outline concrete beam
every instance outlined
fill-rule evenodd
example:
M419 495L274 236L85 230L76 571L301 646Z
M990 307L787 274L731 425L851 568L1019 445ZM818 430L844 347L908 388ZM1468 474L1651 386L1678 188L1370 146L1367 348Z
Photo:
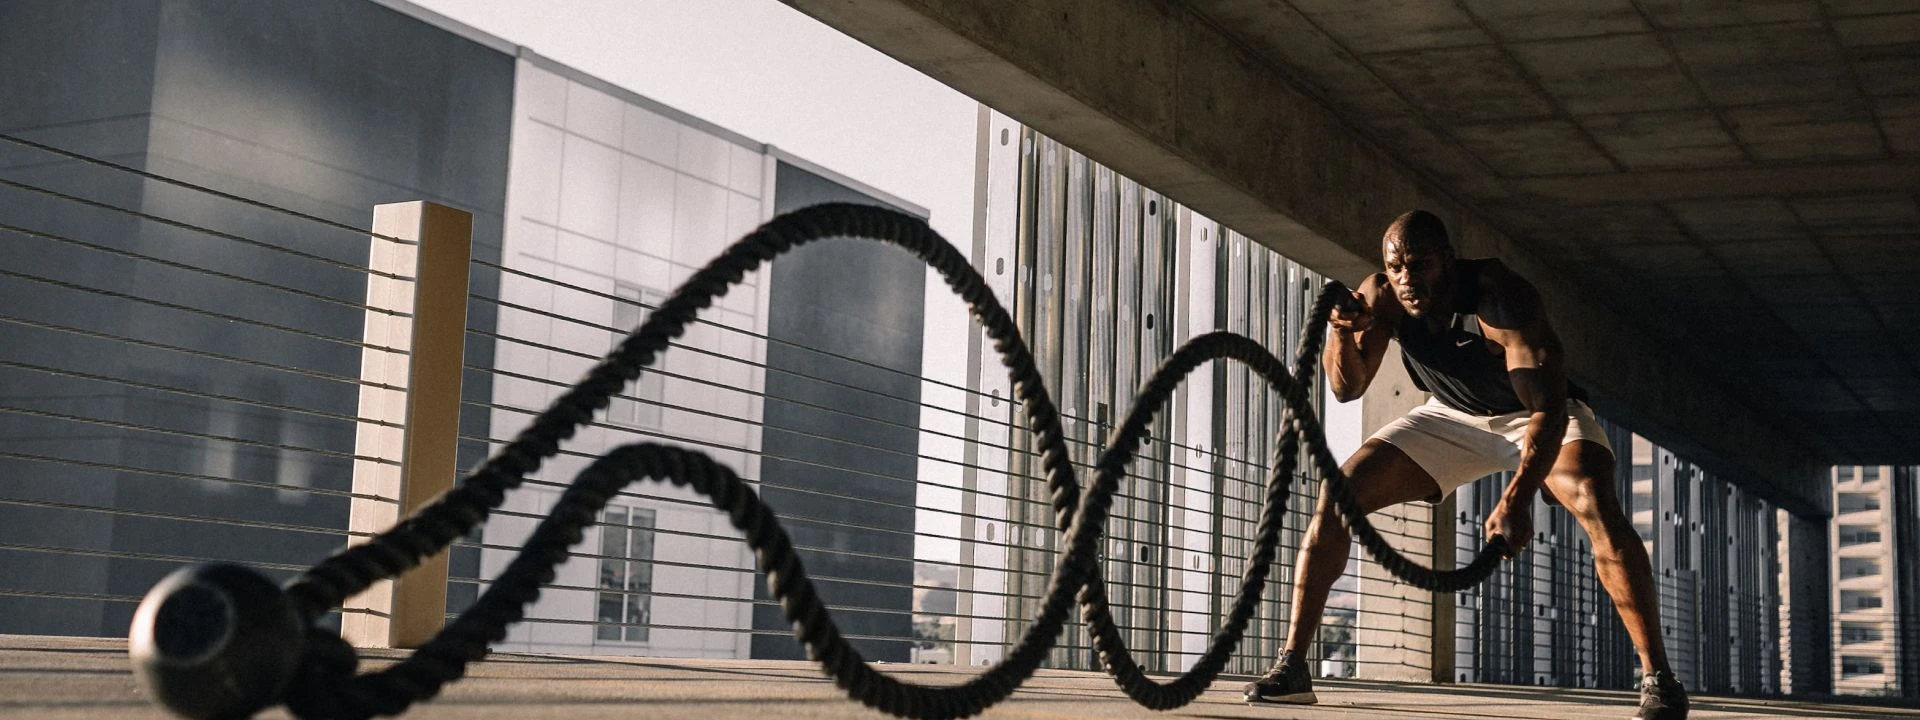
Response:
M1637 329L1632 320L1597 302L1571 277L1361 136L1243 47L1183 5L1157 0L782 0L786 3L1322 273L1352 283L1378 267L1378 236L1392 218L1410 207L1432 209L1448 221L1464 254L1498 256L1539 285L1572 360L1575 377L1605 399L1599 406L1661 444L1677 448L1795 513L1824 514L1811 452L1768 418L1736 399L1717 381Z
M1778 197L1781 188L1819 188L1821 192L1838 195L1850 193L1884 193L1886 188L1912 184L1920 175L1920 162L1909 160L1874 160L1868 161L1730 168L1689 169L1525 178L1513 180L1511 185L1523 195L1547 198L1575 205L1645 204L1696 199L1725 199L1735 197Z

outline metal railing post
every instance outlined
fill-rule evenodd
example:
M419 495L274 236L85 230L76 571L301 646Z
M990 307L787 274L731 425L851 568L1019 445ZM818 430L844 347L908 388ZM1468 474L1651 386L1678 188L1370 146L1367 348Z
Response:
M361 542L449 489L457 475L456 451L468 291L472 215L427 201L378 205L375 209L370 248L362 381L356 443L348 541ZM444 625L448 577L447 552L441 552L395 580L379 583L343 606L342 636L359 647L419 647Z

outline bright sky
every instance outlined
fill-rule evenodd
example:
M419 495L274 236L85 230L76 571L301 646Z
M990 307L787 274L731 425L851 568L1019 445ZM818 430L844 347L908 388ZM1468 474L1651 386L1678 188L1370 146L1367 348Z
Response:
M630 90L796 155L930 209L935 229L962 245L970 241L977 104L971 99L774 0L412 0L418 4Z

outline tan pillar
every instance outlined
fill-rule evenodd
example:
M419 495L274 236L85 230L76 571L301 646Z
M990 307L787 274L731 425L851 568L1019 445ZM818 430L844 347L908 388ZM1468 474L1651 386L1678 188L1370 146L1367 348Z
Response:
M465 212L426 202L384 204L375 208L370 254L365 328L360 398L352 490L357 496L350 502L349 543L361 543L450 488L457 475L456 452L473 217ZM396 580L379 582L343 606L343 637L358 647L419 647L445 624L448 554L442 551Z

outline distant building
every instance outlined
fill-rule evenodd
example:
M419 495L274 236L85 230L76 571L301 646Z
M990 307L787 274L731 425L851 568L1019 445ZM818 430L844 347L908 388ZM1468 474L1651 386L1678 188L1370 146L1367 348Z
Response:
M910 661L919 664L952 664L956 656L955 645L958 607L955 589L959 572L958 568L941 564L916 563L913 596L914 643Z
M1832 523L1834 643L1834 691L1845 694L1898 695L1916 690L1901 685L1901 640L1912 615L1898 611L1912 599L1902 597L1896 537L1899 504L1895 491L1897 474L1911 483L1911 469L1885 466L1846 466L1833 468L1834 515Z

